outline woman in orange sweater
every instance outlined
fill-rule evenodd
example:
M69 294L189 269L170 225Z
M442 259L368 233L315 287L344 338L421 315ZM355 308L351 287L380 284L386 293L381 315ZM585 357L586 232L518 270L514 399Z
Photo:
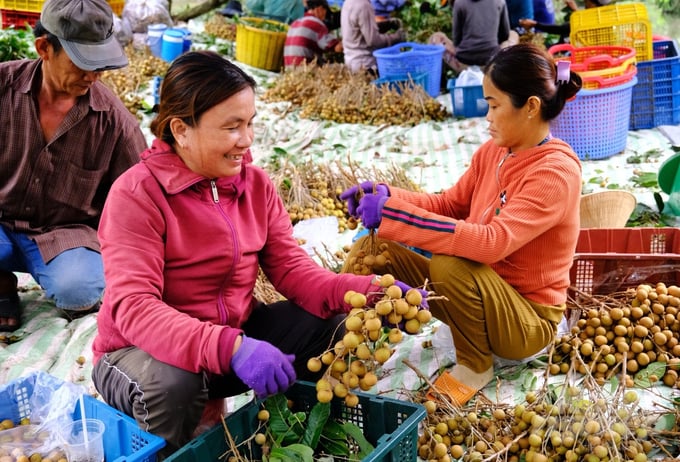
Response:
M579 233L579 200L581 192L581 167L577 156L568 144L550 136L549 124L581 87L581 78L532 44L520 44L500 50L485 68L482 90L490 108L486 117L491 138L476 151L468 169L454 185L440 194L418 193L368 181L345 191L341 197L347 201L351 213L362 220L364 227L376 230L379 242L388 242L391 261L386 270L407 283L418 285L427 279L436 293L449 299L430 302L432 314L451 327L458 361L450 373L455 383L453 398L462 405L493 379L493 354L510 359L522 359L537 353L553 340L557 326L563 316L569 283L569 273ZM368 236L357 241L348 259L367 244ZM433 254L430 259L410 250L406 246L422 249Z

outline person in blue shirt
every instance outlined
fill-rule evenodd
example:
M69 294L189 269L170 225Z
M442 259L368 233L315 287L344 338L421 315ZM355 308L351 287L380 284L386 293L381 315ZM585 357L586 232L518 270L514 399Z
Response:
M377 17L388 18L395 11L401 8L406 4L406 0L371 0L371 4L373 5Z
M518 29L520 27L520 19L534 19L534 6L533 0L506 0L508 15L511 29Z

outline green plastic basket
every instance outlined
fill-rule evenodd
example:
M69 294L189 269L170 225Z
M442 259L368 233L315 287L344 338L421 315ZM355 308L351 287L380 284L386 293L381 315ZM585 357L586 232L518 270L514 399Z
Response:
M343 422L351 422L362 428L365 437L376 449L362 461L380 462L395 461L413 461L417 460L418 425L425 416L426 412L423 406L410 402L358 392L359 405L353 409L344 405L344 401L334 398L331 404L331 417L336 418ZM166 459L166 462L200 462L225 461L224 454L230 449L221 423L195 439ZM257 414L260 408L260 402L253 401L230 415L226 420L229 432L237 444L251 437L258 427ZM308 382L296 382L285 394L293 402L295 410L309 411L317 402L315 384ZM259 447L253 443L241 453L257 461L261 456Z

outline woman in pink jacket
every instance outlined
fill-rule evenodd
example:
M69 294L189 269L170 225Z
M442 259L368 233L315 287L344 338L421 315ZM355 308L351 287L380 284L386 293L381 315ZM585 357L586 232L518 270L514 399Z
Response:
M372 277L333 273L316 264L295 241L289 216L271 180L263 170L251 164L250 150L255 114L255 82L249 75L214 52L188 52L174 61L162 82L159 112L150 128L157 138L141 156L142 161L125 172L113 185L105 206L99 230L107 286L98 319L98 333L94 341L94 384L107 403L134 417L142 428L167 440L164 454L168 455L192 439L207 402L253 389L259 398L284 391L297 379L318 379L305 368L309 357L321 354L331 344L335 330L349 307L343 300L345 292L352 290L368 294L380 290ZM285 300L267 305L256 301L253 291L260 267Z

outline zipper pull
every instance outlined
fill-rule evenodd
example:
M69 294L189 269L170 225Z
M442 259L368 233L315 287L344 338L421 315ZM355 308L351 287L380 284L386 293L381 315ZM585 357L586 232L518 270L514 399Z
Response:
M210 182L212 191L213 199L215 203L219 203L219 197L217 188L215 180L211 180Z

